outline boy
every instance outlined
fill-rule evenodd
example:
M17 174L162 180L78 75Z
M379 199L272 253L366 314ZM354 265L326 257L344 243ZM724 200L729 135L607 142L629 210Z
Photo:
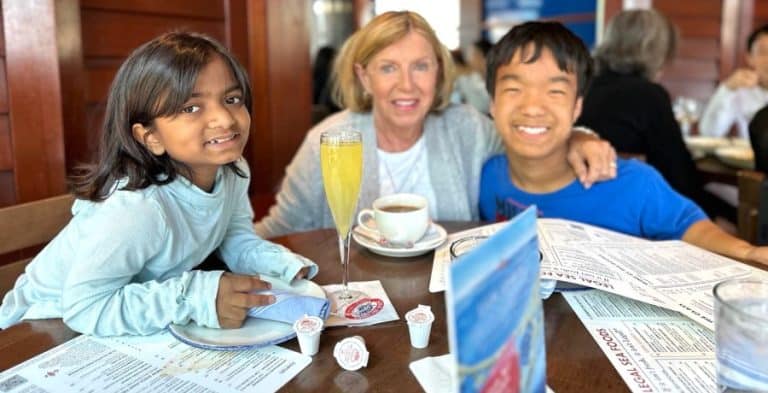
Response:
M486 86L492 99L490 110L506 148L506 154L493 157L486 162L482 172L480 196L480 213L483 220L506 220L528 205L536 204L541 216L574 220L650 239L680 239L700 247L732 258L768 264L768 247L755 247L726 233L710 221L699 207L674 191L652 167L638 161L618 160L618 178L585 188L580 185L573 171L567 164L567 144L573 123L581 111L582 100L592 72L590 55L581 40L558 22L529 22L512 28L489 53Z

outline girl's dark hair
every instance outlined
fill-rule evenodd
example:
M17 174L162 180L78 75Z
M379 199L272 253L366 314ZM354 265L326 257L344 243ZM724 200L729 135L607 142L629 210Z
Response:
M486 87L490 96L494 97L497 70L503 65L508 64L519 50L522 62L528 64L536 61L540 58L543 48L548 48L552 53L560 70L577 75L578 96L583 96L591 79L593 70L591 57L583 41L559 22L550 22L532 21L515 26L489 51L487 61Z
M133 138L132 125L139 123L151 131L155 118L176 115L191 96L199 72L216 56L222 58L229 66L242 92L245 106L250 111L252 100L250 86L246 72L226 48L215 40L202 34L186 32L171 32L158 37L136 49L120 67L112 83L108 96L97 161L93 164L78 166L70 178L70 185L76 197L96 201L103 201L113 192L117 181L127 178L127 183L120 189L129 190L143 189L153 184L160 185L172 182L181 173L189 175L189 168L183 163L175 160L166 153L158 157ZM233 162L225 165L240 177L247 177Z

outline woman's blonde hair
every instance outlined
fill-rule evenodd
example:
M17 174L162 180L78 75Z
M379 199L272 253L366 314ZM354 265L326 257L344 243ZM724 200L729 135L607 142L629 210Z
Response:
M401 39L409 33L414 31L422 35L432 46L438 62L438 71L436 91L431 110L439 110L444 108L449 104L453 81L454 66L449 51L439 41L434 31L423 17L416 13L408 11L394 11L381 14L351 36L342 47L334 64L333 97L338 105L356 112L369 111L372 107L372 97L366 93L355 72L355 65L367 66L373 57L385 48Z
M623 11L614 17L608 24L603 42L599 45L595 52L595 57L599 74L606 68L622 74L638 73L649 79L653 79L662 67L673 59L676 53L678 36L675 26L661 13L652 9L638 9Z

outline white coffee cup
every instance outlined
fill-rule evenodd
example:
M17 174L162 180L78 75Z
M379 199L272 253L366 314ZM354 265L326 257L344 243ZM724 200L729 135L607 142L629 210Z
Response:
M393 243L415 243L423 237L427 230L430 223L427 199L421 195L400 193L384 196L375 200L372 205L372 209L362 209L358 215L358 224L367 229L376 231L386 240ZM370 216L375 220L375 228L369 224Z

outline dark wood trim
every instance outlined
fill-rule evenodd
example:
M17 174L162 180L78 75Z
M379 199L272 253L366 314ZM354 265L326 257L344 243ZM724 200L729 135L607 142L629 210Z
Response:
M272 169L270 157L275 153L271 151L272 139L272 123L269 99L270 95L268 57L268 41L267 0L253 0L247 2L247 22L249 46L248 63L248 70L253 90L253 105L251 115L251 133L245 156L251 167L251 192L271 192L271 175Z
M14 180L16 192L16 204L65 193L65 158L63 140L62 110L55 17L55 2L51 0L3 0L2 5L6 51L6 65L11 137L13 152Z
M106 10L111 11L126 11L132 13L167 15L192 17L204 19L222 19L225 13L224 7L212 5L213 1L209 0L165 0L161 1L153 0L133 0L129 1L121 0L80 0L82 8ZM222 0L216 0L216 2L222 2Z
M86 94L88 86L83 59L80 5L78 0L56 0L56 19L58 46L58 55L61 79L63 126L67 170L71 170L77 164L91 161L90 149L82 148L97 144L89 137L86 125Z

